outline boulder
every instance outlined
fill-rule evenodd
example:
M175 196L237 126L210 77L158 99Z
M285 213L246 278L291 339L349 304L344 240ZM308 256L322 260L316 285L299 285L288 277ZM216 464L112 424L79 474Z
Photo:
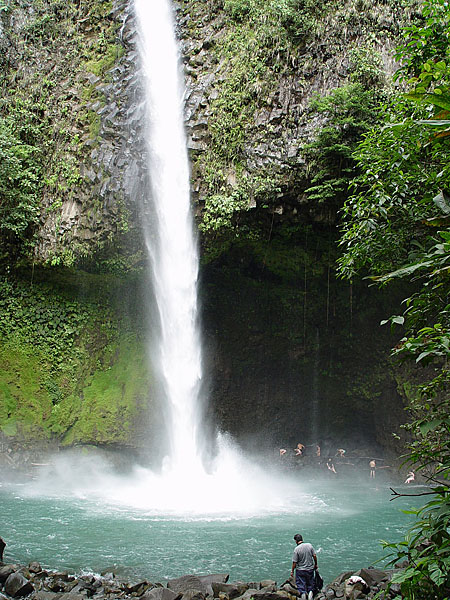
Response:
M283 590L278 590L275 592L278 597L279 600L281 599L285 599L292 600L296 597L291 594Z
M354 573L355 576L359 576L366 582L369 587L371 587L375 585L379 585L382 581L387 581L389 578L389 574L385 571L378 569L372 568L368 569L364 568Z
M205 595L213 595L212 583L227 583L229 576L228 574L210 574L208 575L187 575L174 579L168 581L167 587L173 591L184 595L189 590L194 590L199 591Z
M194 590L199 591L205 594L207 593L207 584L202 582L200 578L195 575L186 575L175 579L169 580L167 584L167 588L178 594L183 594L190 590Z
M276 587L276 582L272 580L262 580L260 583L260 585L261 589L269 587L272 587L274 590Z
M190 589L185 592L182 596L182 600L205 600L206 594L200 591L192 589Z
M333 580L330 585L332 586L336 585L338 586L342 584L350 577L356 573L353 571L347 571L342 573Z
M227 583L229 578L229 574L223 573L217 573L215 574L199 575L197 576L201 581L207 585L212 585L212 583Z
M370 588L365 580L361 576L353 575L346 581L345 586L345 598L349 600L356 600L370 591Z
M58 600L86 600L86 596L84 594L78 593L71 591L73 592L70 592L58 594Z
M60 596L62 596L62 594L60 594L48 591L43 590L39 590L33 596L34 600L60 600Z
M254 596L259 590L257 588L253 587L249 587L244 593L242 596L239 596L238 600L240 599L245 600L251 600ZM248 584L251 585L256 585L254 584Z
M34 561L28 564L28 571L33 574L36 574L44 572L43 571L41 566L39 562Z
M280 595L277 591L273 590L269 587L257 591L252 594L252 598L255 600L280 600Z
M141 581L135 584L128 584L126 583L122 585L122 589L128 594L134 594L138 596L142 596L152 585L151 583L146 580Z
M167 588L160 587L156 587L151 589L147 590L140 600L174 600L179 599L181 595Z
M5 583L5 592L10 596L14 598L25 596L29 594L34 591L34 588L30 581L28 581L21 573L15 572L10 574Z
M8 564L0 567L0 583L4 583L12 573L14 573L17 569L16 565Z
M6 544L2 538L0 536L0 562L4 561L3 560L3 556L4 550L6 546Z
M281 589L291 595L297 596L301 596L300 595L297 588L292 585L288 582L281 587Z
M233 600L238 597L243 595L248 588L247 584L237 582L229 584L230 583L213 582L212 584L213 596L218 598L220 593L226 594L230 600Z

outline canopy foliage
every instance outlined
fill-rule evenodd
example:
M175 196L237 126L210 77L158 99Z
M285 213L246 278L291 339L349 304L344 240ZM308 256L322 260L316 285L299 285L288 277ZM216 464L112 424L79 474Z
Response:
M369 273L372 280L381 286L398 279L410 282L414 293L404 300L404 312L382 322L405 327L405 335L393 350L394 355L412 360L423 366L422 383L409 406L413 421L406 427L414 433L406 461L425 476L432 487L433 499L417 513L418 521L401 544L385 544L395 552L394 561L407 558L410 566L393 580L401 585L401 598L420 599L430 598L444 600L450 595L450 489L448 483L450 475L450 428L448 386L449 378L448 361L450 357L450 73L450 7L444 0L424 0L421 22L404 28L404 41L396 54L402 65L396 77L406 93L398 91L386 111L385 123L369 132L354 153L361 175L353 182L353 193L343 208L344 222L341 243L345 251L340 261L340 273L350 279L357 273Z

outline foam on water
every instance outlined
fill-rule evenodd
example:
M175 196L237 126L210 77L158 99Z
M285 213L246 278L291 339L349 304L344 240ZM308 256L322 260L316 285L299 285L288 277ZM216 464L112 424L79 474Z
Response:
M188 519L227 519L246 518L253 515L285 514L297 509L300 503L305 514L329 509L319 496L309 493L299 478L250 461L226 438L221 436L219 440L219 452L212 471L207 473L204 469L180 471L169 468L158 473L141 466L134 466L127 475L117 474L109 463L99 456L67 453L53 458L47 467L41 467L35 480L28 485L23 493L34 496L51 496L89 502L91 509L97 504L99 510L136 510L148 516Z

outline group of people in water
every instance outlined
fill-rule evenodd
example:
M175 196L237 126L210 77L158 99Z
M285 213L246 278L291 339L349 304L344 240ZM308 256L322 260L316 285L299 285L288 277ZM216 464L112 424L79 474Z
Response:
M322 456L322 449L319 443L313 444L307 446L300 441L293 450L289 454L287 448L279 448L279 455L282 462L290 459L294 459L294 462L302 461L307 454L309 459L313 457L315 463L320 466L325 466L330 473L337 475L338 471L335 466L348 465L355 466L355 462L350 462L344 448L338 448L335 452L334 456L330 456L330 452L327 453L327 458L325 461ZM390 465L383 465L377 464L377 460L382 463L384 459L378 459L370 457L356 456L352 459L359 461L365 459L369 459L368 465L369 469L369 478L375 479L377 469L390 469ZM409 484L415 481L415 472L410 470L404 483ZM312 452L305 450L312 447Z

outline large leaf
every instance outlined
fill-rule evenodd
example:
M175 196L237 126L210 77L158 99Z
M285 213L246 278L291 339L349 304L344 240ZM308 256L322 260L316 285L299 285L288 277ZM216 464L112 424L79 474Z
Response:
M442 424L442 419L432 419L434 420L426 421L422 422L419 427L420 429L421 434L425 436L426 435L431 431L433 431Z
M417 123L423 125L428 125L438 127L450 126L450 120L434 119L432 120L422 120L414 121Z
M450 110L450 96L447 94L421 93L413 92L405 94L406 98L414 101L424 103L428 103L438 107L446 110Z
M446 215L450 214L450 196L444 192L442 190L438 195L433 198L433 202L437 205L436 206L440 208L445 215Z
M413 273L419 269L427 267L431 265L433 261L424 261L403 267L397 270L381 276L371 276L367 278L382 283L388 281L393 278L402 277L409 275Z

